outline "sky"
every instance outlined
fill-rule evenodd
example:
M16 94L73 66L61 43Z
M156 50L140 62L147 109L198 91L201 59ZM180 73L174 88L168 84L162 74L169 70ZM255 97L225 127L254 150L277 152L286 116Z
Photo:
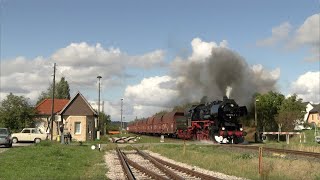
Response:
M167 110L176 105L190 101L200 100L200 98L207 95L212 98L224 93L225 86L218 86L215 81L229 72L234 75L240 67L246 74L226 85L231 87L235 99L246 105L253 89L262 93L268 90L274 90L287 96L296 94L305 101L320 103L320 36L319 0L301 1L291 0L275 1L228 1L197 0L151 1L146 0L128 1L98 1L58 0L54 1L32 0L27 1L17 0L0 0L0 26L0 56L1 60L0 97L1 102L10 92L30 98L30 104L35 104L41 92L46 90L52 81L53 63L57 64L56 80L65 77L70 86L72 97L79 91L93 104L98 101L98 81L97 76L101 76L101 101L105 101L103 111L110 115L113 121L120 121L121 98L123 98L123 111L124 121L129 121L137 117L147 117L161 110ZM234 57L235 62L240 62L241 66L228 65L228 57ZM222 67L215 65L221 60ZM227 71L220 71L227 66ZM209 78L214 75L214 80Z

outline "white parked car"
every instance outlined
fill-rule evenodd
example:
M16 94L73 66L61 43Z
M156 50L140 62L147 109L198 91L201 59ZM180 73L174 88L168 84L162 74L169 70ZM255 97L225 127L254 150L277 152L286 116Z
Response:
M40 143L42 139L43 140L46 140L47 136L47 134L43 133L40 129L36 128L25 128L19 133L14 133L11 135L12 139L12 142L15 143L25 141L32 141L36 143Z

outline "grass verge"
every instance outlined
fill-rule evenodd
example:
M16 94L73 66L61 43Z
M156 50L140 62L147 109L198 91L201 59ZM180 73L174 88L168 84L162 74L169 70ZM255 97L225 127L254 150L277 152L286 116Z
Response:
M39 144L33 145L26 147L13 148L0 154L0 160L1 164L0 169L0 179L76 179L106 179L105 174L107 170L104 163L103 152L90 150L90 146L82 145L63 145L53 142L44 141Z
M284 180L307 179L320 179L320 162L313 160L285 158L275 157L264 155L263 158L263 166L262 175L260 176L258 172L258 153L233 150L226 150L225 147L215 146L187 145L185 153L183 153L183 145L175 145L160 145L150 146L149 150L156 152L171 159L188 164L206 169L240 177L243 177L251 179L280 179Z

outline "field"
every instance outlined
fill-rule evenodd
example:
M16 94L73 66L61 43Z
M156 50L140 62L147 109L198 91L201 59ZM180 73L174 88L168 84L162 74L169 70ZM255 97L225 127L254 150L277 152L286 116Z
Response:
M320 179L320 164L319 160L299 158L299 159L276 155L263 155L263 166L261 178L258 171L258 152L246 151L235 149L226 149L225 147L217 146L207 146L190 144L186 146L184 151L183 145L159 145L151 146L149 150L156 152L171 159L214 171L216 171L231 175L243 177L251 179L280 179L284 180L286 179L290 180L297 179L297 180L304 179Z
M156 152L171 159L210 170L216 171L227 174L252 179L320 179L320 161L317 159L298 157L292 157L279 154L267 153L263 153L263 167L261 176L258 172L258 152L220 146L215 146L208 142L186 141L186 147L183 140L165 138L164 143L160 143L160 137L140 136L134 145L141 147L140 148ZM25 147L13 148L1 153L0 154L0 179L106 179L105 176L107 169L104 163L104 151L110 150L114 149L117 145L108 141L109 136L103 136L102 140L82 143L78 142L74 142L70 145L62 145L58 143L45 141L38 144ZM288 146L285 142L279 142L270 141L267 143L257 145L264 146L291 149L307 150L316 152L320 151L320 145L313 142L312 131L306 131L307 142L303 144L299 144L299 137L292 137ZM99 143L102 143L102 152L90 150L90 145ZM124 134L122 135L113 135L117 137L129 136ZM121 145L123 148L130 149L130 146L125 147Z
M105 172L107 171L104 165L103 153L98 151L92 151L88 145L80 145L77 143L73 145L62 145L58 143L46 142L45 141L38 144L25 147L13 148L1 153L0 154L0 179L72 179L104 179Z

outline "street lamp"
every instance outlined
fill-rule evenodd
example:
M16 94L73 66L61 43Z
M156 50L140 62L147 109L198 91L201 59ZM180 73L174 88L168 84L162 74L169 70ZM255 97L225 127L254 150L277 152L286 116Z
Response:
M121 98L121 128L120 126L122 132L123 125L122 127L122 120L123 106L123 98Z
M257 129L257 116L256 103L259 102L259 99L255 99L254 106L255 104L255 126Z
M98 91L98 114L97 127L98 131L97 132L97 138L99 141L100 137L100 116L99 118L100 114L100 79L103 78L99 75L100 76L97 76L99 82Z
M125 116L123 116L123 125L122 125L125 130L124 124L126 121L125 120Z

